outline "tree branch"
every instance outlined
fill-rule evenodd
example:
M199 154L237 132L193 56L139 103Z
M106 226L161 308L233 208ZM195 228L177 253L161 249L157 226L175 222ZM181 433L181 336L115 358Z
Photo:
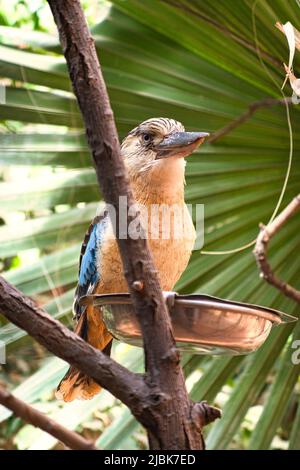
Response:
M291 202L274 220L269 226L260 225L261 229L256 242L255 249L253 250L260 272L261 277L269 283L281 291L283 294L299 303L300 303L300 293L299 291L280 279L274 274L270 265L267 259L267 254L268 244L270 240L281 228L300 208L300 194L291 201Z
M191 417L192 405L188 396L167 308L164 301L155 267L145 239L119 239L117 230L116 236L124 267L124 272L141 327L144 342L147 383L153 393L154 402L148 410L148 414L144 413L142 421L151 437L152 447L162 449L200 449L202 445L201 436ZM113 115L93 40L89 32L79 0L48 0L57 26L62 47L68 67L72 83L83 117L99 184L106 202L115 206L117 221L119 217L119 196L126 196L129 207L135 203L126 175L124 163L122 159ZM143 290L137 290L133 287L138 280L143 286ZM127 228L133 219L127 212Z
M0 387L0 404L11 410L17 416L21 418L28 423L43 430L62 442L71 449L76 450L98 450L91 441L87 440L75 432L69 430L34 408L14 396L2 387Z
M90 345L53 318L46 312L34 304L32 300L23 294L0 276L0 312L10 321L24 330L52 353L73 365L92 378L100 385L108 390L130 408L135 417L148 429L149 423L154 423L156 415L160 409L160 391L146 384L142 376L131 372ZM208 423L206 416L220 417L220 412L216 409L205 404L205 408L197 408L197 414L194 408L201 404L191 404L191 420L198 429L200 422L202 427ZM35 424L48 432L49 430ZM11 407L3 402L4 406ZM64 442L68 445L64 439L59 438ZM5 397L1 399L7 398L7 391ZM26 420L28 418L21 416Z
M238 117L222 128L214 132L207 138L207 142L211 143L215 142L236 128L241 125L246 121L251 118L252 115L257 111L262 108L266 108L271 107L277 105L283 105L293 103L291 98L280 99L268 98L267 98L251 103L246 111Z
M123 261L125 274L141 326L145 349L146 377L132 373L88 344L50 316L43 309L36 307L30 299L0 277L0 309L7 319L23 329L55 355L60 357L79 369L113 394L129 407L134 415L147 429L152 448L163 449L204 449L201 430L206 423L220 416L219 411L204 404L198 406L189 400L177 351L167 308L161 290L157 274L145 239L119 239L117 232L116 236ZM84 120L100 187L106 201L115 207L117 216L119 215L119 196L127 196L128 207L134 203L133 195L129 187L119 145L113 116L93 41L88 30L79 0L48 0L56 22L73 86ZM134 219L127 214L127 226Z
M108 390L115 396L130 407L133 413L138 416L142 413L141 404L148 391L142 377L131 372L88 344L77 335L69 330L62 324L54 319L46 312L36 306L31 300L2 278L0 276L0 312L10 321L26 331L41 344L54 354L78 368L96 381L100 385Z

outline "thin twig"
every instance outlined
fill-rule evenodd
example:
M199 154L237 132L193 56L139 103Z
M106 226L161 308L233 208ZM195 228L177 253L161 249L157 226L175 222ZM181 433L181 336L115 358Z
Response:
M278 99L270 98L266 98L261 100L251 103L246 111L238 117L222 128L218 130L211 134L211 136L207 138L207 142L211 143L215 142L242 124L246 121L257 111L262 108L266 108L278 105L283 105L292 103L292 98Z
M17 398L8 391L0 386L0 403L7 408L11 410L14 414L33 426L38 427L63 443L72 450L99 450L94 446L93 442L87 440L75 432L69 430L34 408L23 401Z
M267 259L267 254L268 244L270 240L281 228L300 208L300 193L290 203L274 220L269 226L260 225L261 229L256 242L255 249L253 250L260 272L261 277L269 283L281 291L283 294L299 303L300 303L300 291L291 286L287 283L283 281L275 275Z

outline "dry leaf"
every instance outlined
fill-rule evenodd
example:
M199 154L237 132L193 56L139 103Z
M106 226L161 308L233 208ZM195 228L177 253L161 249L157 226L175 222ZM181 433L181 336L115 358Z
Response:
M295 45L296 49L300 50L300 32L294 27L292 28L294 29ZM281 32L285 34L284 27L280 22L277 22L275 25Z
M292 98L295 103L299 103L300 93L300 80L294 75L293 70L293 62L296 48L300 50L300 35L299 31L295 29L291 23L289 22L283 25L277 21L276 26L280 31L284 33L287 39L289 47L289 61L288 65L284 64L284 66L286 73L286 77L282 86L282 90L286 83L287 79L289 79L291 87L293 91L293 95Z
M295 54L295 38L294 29L293 25L289 22L288 22L282 26L287 39L289 47L289 62L288 66L289 70L292 70L294 56Z
M299 97L300 97L300 79L297 79L293 72L290 69L285 63L284 65L287 76L288 80L289 79L291 87L292 88L294 93Z

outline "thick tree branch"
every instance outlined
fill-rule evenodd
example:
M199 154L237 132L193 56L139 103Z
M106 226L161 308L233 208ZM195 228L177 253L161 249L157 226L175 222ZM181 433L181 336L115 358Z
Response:
M100 385L108 390L129 407L137 419L148 428L149 423L155 422L155 418L160 409L160 390L147 386L142 376L132 373L99 351L95 349L52 317L42 309L37 307L32 300L23 294L0 276L0 312L10 321L26 331L31 336L55 355L75 366L96 381ZM220 411L204 403L191 404L191 420L198 429L212 421L220 416ZM14 409L8 406L9 402L1 402L0 396L0 402L17 413ZM37 423L35 424L51 434L46 428ZM2 400L7 399L7 391L4 397L2 393ZM68 446L68 442L61 437L55 436L64 441ZM26 420L26 416L21 416ZM207 419L208 415L212 418Z
M14 414L33 426L38 427L53 436L71 449L76 450L98 450L91 441L87 440L75 432L69 430L34 408L14 396L9 392L1 387L0 388L0 404L11 410Z
M266 98L261 100L251 103L246 111L238 117L222 128L214 132L207 138L207 142L211 143L215 142L226 135L245 122L257 111L262 108L266 108L278 105L283 105L292 103L292 98L278 99L270 98Z
M117 230L116 235L124 267L124 271L137 315L141 325L144 345L147 376L147 383L152 390L156 405L149 409L150 413L143 422L151 437L152 447L163 449L198 449L202 447L201 436L191 417L192 406L186 390L184 378L175 344L169 315L164 301L155 267L145 239L119 239ZM134 205L134 199L127 180L124 164L120 154L120 149L113 115L93 40L89 32L79 0L48 0L51 9L58 28L61 44L67 63L74 91L82 113L100 187L106 202L112 204L119 220L119 196L127 196L128 206ZM138 291L134 287L137 281L142 283L143 289ZM128 226L134 217L127 216Z
M141 404L148 391L142 377L129 371L99 351L95 349L68 329L62 324L54 319L46 312L36 306L31 300L2 278L0 276L0 312L10 321L26 331L41 344L54 354L75 366L85 373L131 408L132 412L138 416L142 413Z
M267 254L268 244L270 240L281 228L300 208L300 194L291 201L291 202L274 220L269 226L260 225L261 230L257 238L254 253L260 272L261 277L278 289L285 295L300 303L300 292L296 289L280 279L274 274L270 265L267 259Z

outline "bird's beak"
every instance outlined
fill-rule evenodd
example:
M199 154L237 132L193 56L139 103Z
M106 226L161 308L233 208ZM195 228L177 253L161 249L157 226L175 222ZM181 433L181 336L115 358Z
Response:
M176 156L177 157L185 157L191 154L204 140L210 134L205 132L177 132L165 137L156 147L157 155L157 159Z

